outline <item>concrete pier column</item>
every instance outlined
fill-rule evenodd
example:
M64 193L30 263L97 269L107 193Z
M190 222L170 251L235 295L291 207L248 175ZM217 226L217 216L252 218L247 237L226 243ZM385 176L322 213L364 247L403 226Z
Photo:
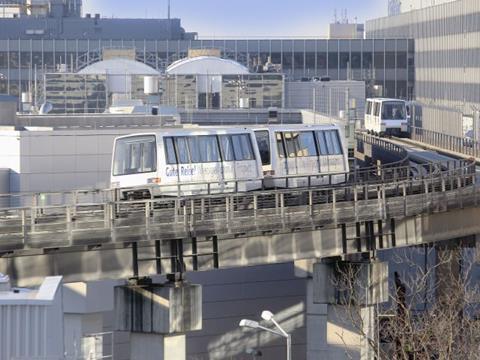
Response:
M130 360L148 360L186 360L186 348L185 333L202 329L202 289L200 285L194 285L183 282L160 284L148 283L115 287L115 330L130 332L131 347Z
M129 359L134 360L186 360L186 335L181 335L165 336L156 334L138 333L132 333L130 337L130 355Z

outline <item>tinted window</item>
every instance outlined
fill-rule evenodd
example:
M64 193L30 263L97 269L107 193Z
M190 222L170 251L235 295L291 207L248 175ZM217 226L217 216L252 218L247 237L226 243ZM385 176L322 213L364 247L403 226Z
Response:
M188 148L187 139L184 137L176 137L175 140L177 155L179 163L184 164L190 163L189 149Z
M405 106L404 102L384 102L382 108L382 119L392 119L399 120L404 119L406 118L405 111Z
M320 155L328 155L327 143L326 142L325 135L324 131L317 131L317 135L319 147Z
M275 132L276 138L277 148L278 156L281 158L285 158L285 151L282 138L282 133L278 132L276 134Z
M288 157L295 157L296 151L295 144L295 140L293 134L289 132L284 132L286 133L283 133L284 138Z
M374 104L374 114L375 116L379 116L380 112L380 103L376 102Z
M329 155L337 155L342 154L342 150L337 131L335 130L328 130L330 131L325 131L325 135L328 152Z
M164 138L165 150L165 152L167 164L175 164L177 163L176 159L174 146L173 143L173 139L169 137L165 137L167 138Z
M240 135L232 135L232 139L235 157L235 160L239 161L248 160L255 160L249 134L242 134Z
M370 115L371 113L372 107L372 103L371 101L367 101L366 112L366 114Z
M300 132L298 135L298 141L296 142L298 147L297 150L297 156L317 156L317 151L313 132Z
M188 145L190 152L191 159L192 163L215 162L221 161L216 136L212 135L206 136L192 136L188 137Z
M231 136L227 135L223 135L219 137L224 161L233 161L235 160Z
M262 163L262 165L268 165L271 163L270 156L270 150L269 135L268 131L255 131L255 134L258 147Z
M156 142L154 136L138 136L140 137L135 137L119 139L116 142L113 169L113 175L124 175L141 173L152 172L156 171Z

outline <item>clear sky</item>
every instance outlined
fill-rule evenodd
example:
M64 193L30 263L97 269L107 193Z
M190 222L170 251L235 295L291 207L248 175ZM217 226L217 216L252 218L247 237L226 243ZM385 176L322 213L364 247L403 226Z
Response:
M236 36L240 37L257 36L325 36L328 31L328 24L333 21L335 9L339 19L343 9L347 9L349 21L353 22L356 17L359 22L363 22L368 19L385 16L387 12L387 0L171 0L171 11L172 17L180 18L186 31L197 31L200 37L209 37ZM167 14L167 0L84 0L84 13L99 13L104 17L165 18Z

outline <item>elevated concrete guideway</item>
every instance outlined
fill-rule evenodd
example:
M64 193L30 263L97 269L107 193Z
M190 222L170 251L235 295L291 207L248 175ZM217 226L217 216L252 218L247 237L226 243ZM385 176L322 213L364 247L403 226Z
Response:
M414 177L406 167L380 167L346 175L346 183L334 186L315 186L293 189L277 189L245 193L214 194L130 201L117 201L113 190L94 193L63 194L55 199L59 204L41 205L46 199L35 197L36 205L6 208L0 213L0 250L3 254L0 269L18 279L21 284L28 284L43 276L60 273L69 281L127 277L144 274L189 272L214 268L276 263L296 260L340 256L401 246L408 246L480 234L480 207L480 188L476 185L475 164L467 161L456 161L442 166L443 171L433 171ZM379 147L380 141L363 137L364 147L372 149L372 143Z

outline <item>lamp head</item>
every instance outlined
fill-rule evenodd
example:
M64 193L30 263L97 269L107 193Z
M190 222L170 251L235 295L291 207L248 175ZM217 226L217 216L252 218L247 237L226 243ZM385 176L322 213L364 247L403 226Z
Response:
M273 313L267 310L264 310L261 315L262 319L267 320L265 321L270 321L272 320L274 316Z
M246 327L255 329L259 327L259 323L255 321L246 319L242 319L239 324L240 327Z

